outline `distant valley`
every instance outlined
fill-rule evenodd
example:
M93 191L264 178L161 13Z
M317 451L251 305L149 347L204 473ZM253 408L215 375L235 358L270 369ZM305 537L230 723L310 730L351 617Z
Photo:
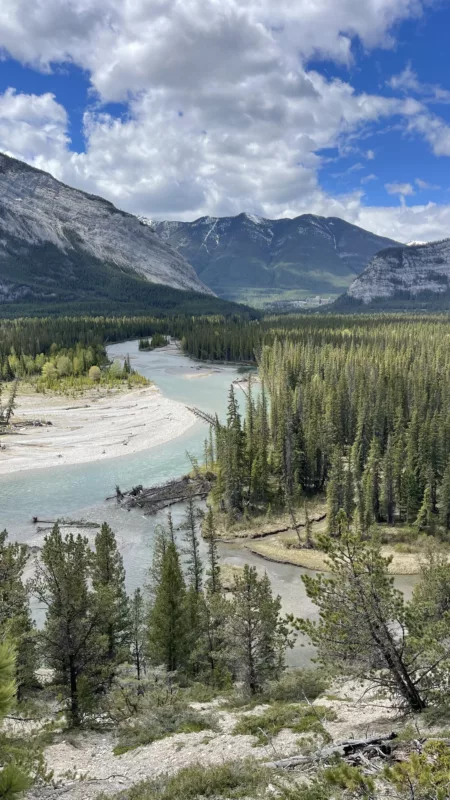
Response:
M203 217L193 222L164 221L160 222L147 221L158 235L180 253L194 268L199 278L220 297L262 306L268 303L309 298L316 295L333 299L345 291L379 250L399 243L369 232L335 217L328 218L307 214L291 219L270 220L243 213L234 217Z

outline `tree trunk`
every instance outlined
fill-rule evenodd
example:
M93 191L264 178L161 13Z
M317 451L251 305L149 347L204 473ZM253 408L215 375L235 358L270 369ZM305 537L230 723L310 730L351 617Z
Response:
M70 654L69 659L70 688L71 712L72 725L76 727L80 725L79 709L77 685L77 675L74 660L74 656Z

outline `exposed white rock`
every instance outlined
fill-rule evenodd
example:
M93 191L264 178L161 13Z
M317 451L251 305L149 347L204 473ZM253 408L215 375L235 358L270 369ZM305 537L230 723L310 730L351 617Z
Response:
M377 298L389 298L400 292L407 292L414 295L424 292L442 293L449 290L450 282L450 238L445 240L426 244L412 244L406 247L394 247L383 250L376 254L362 274L354 280L348 290L348 296L360 300L367 304Z
M121 211L108 201L64 185L48 174L0 153L0 260L7 257L7 248L13 240L16 249L22 247L26 250L35 245L52 242L62 254L75 249L82 250L99 259L116 265L121 268L134 270L143 275L151 282L165 284L175 288L213 294L202 282L185 258L160 239L153 229L151 222ZM8 293L8 287L2 287L3 300Z

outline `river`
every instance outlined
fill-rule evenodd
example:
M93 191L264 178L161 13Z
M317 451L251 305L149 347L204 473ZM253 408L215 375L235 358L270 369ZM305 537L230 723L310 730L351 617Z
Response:
M78 465L67 465L0 476L0 529L7 529L11 538L40 546L45 535L37 532L31 521L33 515L43 519L62 517L109 523L115 532L126 570L128 591L145 584L147 571L152 559L152 543L155 526L164 521L165 515L147 518L137 510L126 512L113 501L106 502L105 498L113 493L116 483L124 489L140 483L146 486L159 483L187 472L190 468L189 454L201 459L207 427L198 420L185 434L165 444L132 455ZM199 365L172 348L166 348L149 352L139 351L137 340L108 346L109 357L122 359L129 354L133 368L155 382L165 396L212 413L225 414L229 386L238 374L235 366ZM297 567L266 562L240 545L227 545L220 546L222 562L240 566L244 563L255 565L260 572L267 571L275 593L281 596L284 611L311 618L316 615L316 610L306 596L300 575L308 571ZM298 641L288 656L288 663L299 666L310 663L312 649L304 641ZM409 597L414 581L413 577L403 576L396 579L397 586ZM175 523L179 522L184 509L177 507L173 509ZM36 618L40 617L39 608L33 607Z

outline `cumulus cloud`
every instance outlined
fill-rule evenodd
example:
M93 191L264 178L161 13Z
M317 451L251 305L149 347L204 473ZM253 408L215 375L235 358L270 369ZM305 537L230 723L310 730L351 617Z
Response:
M33 161L38 165L40 159L42 164L49 164L53 159L66 158L69 141L67 130L68 121L66 111L55 99L54 95L49 93L39 95L18 93L10 87L0 97L0 145L5 152Z
M363 131L366 136L375 125L394 119L409 131L424 137L436 154L450 154L450 138L446 124L428 111L417 85L406 90L407 75L396 87L397 97L356 92L349 82L328 78L308 68L308 58L323 57L344 63L352 62L352 44L357 38L365 48L393 46L392 30L397 22L422 13L422 0L297 0L174 0L33 0L2 0L0 7L0 52L47 72L71 62L88 74L96 104L84 113L85 152L71 152L66 111L51 95L22 95L9 89L0 99L0 148L47 170L71 185L106 196L122 208L157 218L192 219L203 214L231 214L246 210L272 217L289 216L305 212L335 214L362 225L364 192L361 188L332 198L319 186L319 169L324 163L322 149L336 147L344 153ZM388 208L372 220L385 229L391 216L395 230L404 225L403 239L425 237L425 232L409 233L410 221L396 209ZM121 120L105 112L101 105L110 101L126 102L128 112ZM435 207L421 206L416 221L423 217L426 231L432 214L444 224ZM358 159L374 160L374 150L359 150ZM359 160L346 174L357 173L363 167ZM362 184L375 180L374 174L361 179Z

